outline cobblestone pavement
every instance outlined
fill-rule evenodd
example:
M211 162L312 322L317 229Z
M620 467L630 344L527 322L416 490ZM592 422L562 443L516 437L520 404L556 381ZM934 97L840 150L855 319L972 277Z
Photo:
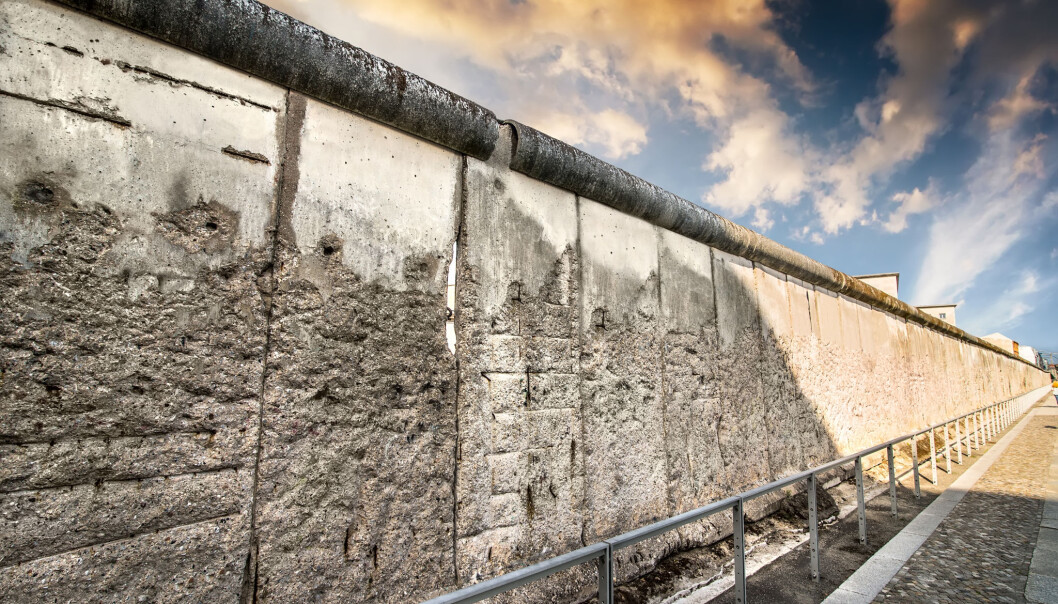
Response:
M1024 591L1040 524L1047 471L1058 435L1058 416L1037 416L1032 418L1018 437L874 600L874 602L993 602L1016 603L1025 602Z

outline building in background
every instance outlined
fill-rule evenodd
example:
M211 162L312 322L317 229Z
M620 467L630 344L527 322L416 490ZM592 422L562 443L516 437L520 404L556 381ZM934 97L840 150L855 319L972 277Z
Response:
M1039 360L1037 353L1033 347L1021 344L1000 333L996 332L982 338L991 343L1024 359L1030 363L1038 366Z
M927 314L947 322L953 326L957 326L955 312L957 304L946 304L944 305L936 305L918 306L917 309ZM1002 334L993 334L997 336Z
M895 298L899 298L898 292L899 284L899 273L894 272L890 273L883 273L857 276L856 278L873 287Z

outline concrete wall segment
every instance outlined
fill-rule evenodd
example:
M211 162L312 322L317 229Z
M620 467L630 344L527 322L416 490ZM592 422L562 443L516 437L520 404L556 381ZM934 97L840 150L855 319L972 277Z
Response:
M62 3L194 52L262 78L483 160L493 152L499 125L492 112L422 78L255 1L241 0L62 0Z
M715 248L754 261L783 273L829 289L942 332L987 348L1002 352L988 343L924 313L858 280L783 246L569 145L522 124L507 120L516 130L516 143L511 162L512 169L596 200L627 213Z
M458 251L456 325L460 361L458 479L456 487L457 568L462 583L482 579L582 545L584 494L584 440L581 409L579 362L580 279L577 204L575 195L508 170L506 157L510 147L509 131L501 134L496 153L489 162L466 159L465 196ZM585 584L582 576L537 586L553 597Z
M292 93L287 149L299 153L285 162L280 231L275 257L267 371L264 386L252 580L256 601L339 600L407 601L433 593L454 581L455 398L457 375L445 338L447 272L457 231L462 160L456 154L358 116ZM395 227L397 215L417 217L403 229Z
M499 128L492 112L419 77L252 0L167 1L123 2L116 0L59 0L63 3L190 50L245 71L483 160L492 155ZM991 349L991 345L928 315L870 286L729 221L611 165L515 121L507 121L517 132L511 168L607 205L716 248L742 256L815 285L821 285L934 329Z
M86 601L123 598L213 600L238 597L247 560L260 391L266 343L267 305L262 287L272 255L278 139L284 91L207 61L192 61L197 86L179 80L160 84L158 75L179 65L186 53L46 3L14 0L0 4L0 116L7 146L0 165L1 335L5 349L0 387L0 543L0 600L18 602L54 598ZM263 156L265 161L224 152L225 146Z

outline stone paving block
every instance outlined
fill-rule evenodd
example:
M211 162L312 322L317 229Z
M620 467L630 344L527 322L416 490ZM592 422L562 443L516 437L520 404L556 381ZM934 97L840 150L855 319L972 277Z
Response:
M1045 503L1043 511L1043 518L1048 519L1058 519L1058 500L1054 499L1048 498Z
M1046 550L1038 550L1033 557L1030 569L1030 574L1035 574L1042 575L1054 578L1058 578L1058 556L1053 555L1053 553Z
M1025 597L1029 602L1045 604L1051 604L1058 603L1058 579L1036 575L1029 578L1025 592Z
M881 557L896 560L902 564L912 556L926 540L933 529L924 534L908 532L901 532L893 538L880 550L875 555Z
M1047 527L1041 527L1037 542L1037 549L1044 549L1058 553L1058 530Z
M870 598L879 593L899 571L904 561L891 558L873 557L847 580L842 584L841 588L852 592L862 594Z
M872 598L846 589L842 587L830 594L825 600L826 604L862 604L871 602Z

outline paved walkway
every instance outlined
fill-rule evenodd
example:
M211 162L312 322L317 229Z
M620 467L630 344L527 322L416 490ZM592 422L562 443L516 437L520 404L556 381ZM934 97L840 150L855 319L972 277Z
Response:
M1039 529L1046 484L1046 468L1050 465L1058 435L1058 415L1036 415L1026 419L1025 429L940 525L875 599L875 602L899 601L982 602L1026 603L1025 589Z
M1015 425L986 455L976 477L968 470L964 486L957 481L827 600L831 601L866 601L883 602L1058 602L1058 501L1058 408L1052 398ZM872 565L878 572L870 573Z

